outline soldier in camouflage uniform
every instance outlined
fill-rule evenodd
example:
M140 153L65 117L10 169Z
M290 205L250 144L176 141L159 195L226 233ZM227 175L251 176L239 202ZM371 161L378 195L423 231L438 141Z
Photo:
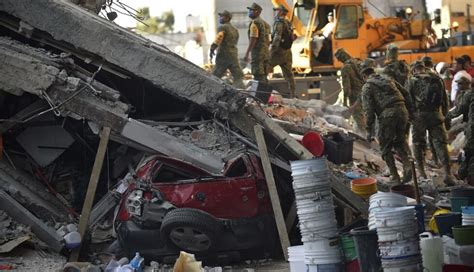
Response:
M232 14L225 9L222 13L218 13L220 26L218 27L216 39L212 44L210 50L210 59L212 59L218 47L218 51L216 57L216 64L214 68L213 74L220 78L224 75L227 69L230 71L233 77L233 82L235 87L243 89L245 87L243 83L243 73L238 60L237 44L239 37L238 31L230 22Z
M407 127L409 116L404 97L393 81L391 79L375 74L374 68L368 67L361 71L364 80L366 81L362 89L362 103L364 111L367 117L367 140L372 141L373 137L372 133L376 116L378 120L379 127L378 132L378 138L383 158L387 165L390 172L392 181L396 183L400 183L400 177L397 170L392 150L395 149L402 161L404 170L403 182L408 182L411 178L411 165L409 159L409 151L404 129L399 129Z
M417 164L417 168L420 174L423 178L427 178L424 168L426 145L426 132L429 131L429 138L433 141L436 152L441 159L444 169L444 182L448 185L455 185L450 170L450 159L447 144L447 133L444 124L444 117L443 112L447 113L446 94L445 96L444 84L441 78L432 72L429 72L425 67L421 61L414 64L413 75L406 83L406 88L410 94L414 103L414 117L412 129L412 139L414 146L414 154Z
M357 130L364 134L366 133L365 129L367 125L366 124L366 117L363 112L361 103L360 102L360 96L362 87L364 83L359 71L360 69L359 62L352 58L344 49L340 48L335 52L335 56L339 61L343 63L341 70L342 87L344 94L344 105L348 101L351 108L353 118L355 122Z
M383 73L391 77L396 81L402 86L404 86L408 77L409 73L409 68L405 61L401 60L398 60L398 46L390 44L387 48L386 55L386 59L384 68Z
M471 83L470 80L465 77L462 77L455 82L460 85L460 89L469 89L460 99L458 104L453 110L449 112L446 118L449 120L458 116L463 115L463 120L467 121L467 125L465 126L464 133L466 138L466 142L464 147L465 157L464 161L461 164L458 171L458 177L461 179L467 179L467 181L470 185L474 186L474 93L470 87Z
M290 96L291 98L295 97L295 81L294 76L292 70L292 60L291 43L289 48L285 48L289 41L285 41L284 39L292 39L292 27L289 21L285 17L288 11L282 4L278 8L274 8L274 10L278 11L273 27L272 38L270 53L270 70L279 65L281 68L283 75L285 79L288 83L288 89L290 92Z
M249 26L248 37L249 35L249 44L244 59L247 63L249 60L249 55L251 55L251 68L254 79L266 83L268 82L267 76L269 69L269 49L270 25L261 18L260 15L262 11L262 7L255 3L254 3L249 7L247 7L249 16L252 20Z

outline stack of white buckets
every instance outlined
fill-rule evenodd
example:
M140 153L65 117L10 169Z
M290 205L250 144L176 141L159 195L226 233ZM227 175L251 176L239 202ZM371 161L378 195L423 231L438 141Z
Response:
M380 255L384 272L407 271L422 271L422 260L419 247L418 226L415 208L414 206L406 206L407 201L405 197L394 193L378 193L371 196L370 201L369 228L377 230Z
M291 162L293 182L298 216L300 224L300 228L304 249L305 262L310 272L315 271L339 271L342 259L337 234L337 225L329 180L329 174L326 158L318 158L316 159L296 161Z

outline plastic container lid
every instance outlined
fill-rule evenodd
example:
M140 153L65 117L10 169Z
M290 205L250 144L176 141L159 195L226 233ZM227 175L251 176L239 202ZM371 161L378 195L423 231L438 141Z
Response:
M307 148L311 153L317 157L321 157L324 152L324 142L322 138L319 133L312 131L310 131L304 134L302 142L303 146Z

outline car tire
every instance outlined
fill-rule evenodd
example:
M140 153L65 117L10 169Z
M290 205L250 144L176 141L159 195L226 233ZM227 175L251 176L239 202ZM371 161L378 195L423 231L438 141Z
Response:
M160 229L161 237L166 244L190 253L205 253L211 251L215 248L217 240L219 227L219 220L206 212L197 209L187 208L179 208L171 211L165 216Z

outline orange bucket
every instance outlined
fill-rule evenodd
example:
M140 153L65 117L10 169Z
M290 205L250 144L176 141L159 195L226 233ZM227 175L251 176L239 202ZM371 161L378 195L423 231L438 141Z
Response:
M376 179L372 178L359 178L351 181L351 190L363 198L366 199L370 198L370 196L376 193L377 193L377 183Z

